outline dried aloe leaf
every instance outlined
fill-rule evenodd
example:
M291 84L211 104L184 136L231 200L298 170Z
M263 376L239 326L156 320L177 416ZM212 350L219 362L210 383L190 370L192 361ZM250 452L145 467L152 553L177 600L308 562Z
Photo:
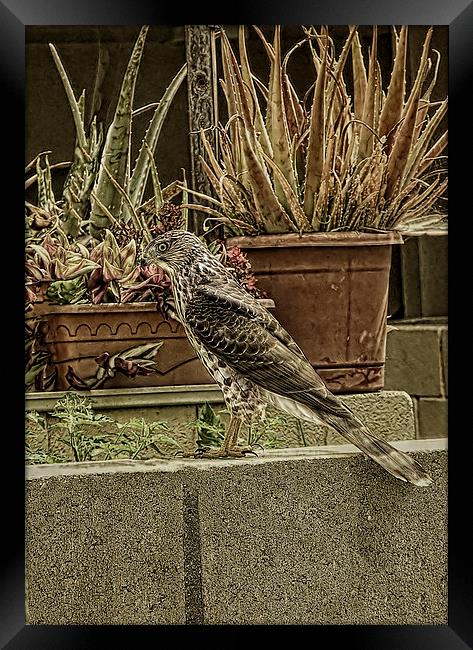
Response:
M304 188L304 211L308 219L312 221L315 201L315 196L320 186L324 161L325 143L325 102L327 54L327 48L325 46L315 88L310 117L309 135Z
M401 26L400 34L396 41L396 48L394 62L385 102L381 113L379 127L379 133L380 137L387 136L401 119L404 104L405 90L405 75L408 28L408 26Z
M404 109L402 122L397 130L394 138L392 150L389 157L387 176L386 199L391 198L396 188L400 189L401 179L405 172L412 146L422 85L427 69L427 58L428 50L432 33L431 27L427 33L416 78L407 103Z
M359 36L357 31L355 31L352 46L352 60L354 84L354 111L355 119L362 120L363 116L364 101L366 94L367 82L366 71Z
M263 149L267 155L272 156L272 150L271 145L262 114L253 80L253 76L251 72L246 46L245 27L241 25L239 27L239 49L242 79L246 87L246 92L247 96L251 97L254 106L255 118L255 129L260 134L259 138Z
M373 148L373 134L371 130L374 125L375 103L376 90L379 85L377 61L377 26L373 26L373 32L371 49L369 61L368 75L366 87L365 102L364 100L362 119L363 124L371 128L361 127L360 133L359 154L359 160L371 155Z
M276 24L274 39L274 58L272 62L271 82L269 87L268 106L271 115L270 130L270 136L273 153L273 159L276 165L283 173L293 191L297 194L297 184L291 154L291 146L285 108L283 101L283 86L281 61L280 26ZM274 187L277 198L284 207L288 209L286 194L279 180L275 176L274 181Z

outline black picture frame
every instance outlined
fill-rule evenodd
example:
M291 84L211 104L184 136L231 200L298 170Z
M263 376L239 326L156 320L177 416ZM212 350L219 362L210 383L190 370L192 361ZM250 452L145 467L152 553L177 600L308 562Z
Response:
M3 109L7 111L2 121L5 136L11 132L14 145L3 145L7 163L3 172L2 209L10 211L10 217L4 213L3 252L13 252L13 261L4 280L14 315L2 314L2 325L7 328L8 349L4 350L8 387L8 400L2 407L15 415L12 421L6 417L2 429L8 455L3 458L2 522L4 551L1 555L5 564L0 583L0 646L11 650L41 648L55 649L103 647L118 632L119 645L141 647L144 636L161 641L163 633L171 632L175 642L183 631L191 643L197 642L196 634L204 634L207 641L214 638L206 625L200 630L159 626L158 630L134 626L25 626L24 592L24 486L23 410L24 394L21 357L23 348L22 331L24 230L22 221L10 218L14 211L20 212L24 194L20 169L24 166L21 118L24 113L24 31L26 25L76 25L200 24L218 22L224 24L408 24L449 26L449 94L453 116L450 120L450 144L456 152L467 151L471 128L468 124L468 84L473 64L473 3L469 0L360 0L356 1L338 0L315 4L306 1L238 3L237 15L214 13L196 2L190 10L176 4L134 0L100 0L75 2L63 0L0 0L0 65L2 69ZM312 642L320 646L346 643L348 647L366 650L463 650L473 647L473 599L471 563L471 537L467 524L471 507L468 486L470 454L463 443L470 434L471 424L459 425L463 418L452 415L467 410L465 388L452 371L449 400L451 437L449 451L449 624L442 626L303 626ZM450 156L450 193L454 206L471 186L469 159L464 165ZM459 262L449 286L458 286L463 272ZM454 326L466 316L455 317L456 308L452 306L449 323ZM450 336L450 357L454 364L456 341ZM9 331L16 318L20 321L13 334ZM292 625L288 630L277 630L293 635L295 630ZM243 629L243 634L254 634L253 630ZM453 240L457 239L453 222Z

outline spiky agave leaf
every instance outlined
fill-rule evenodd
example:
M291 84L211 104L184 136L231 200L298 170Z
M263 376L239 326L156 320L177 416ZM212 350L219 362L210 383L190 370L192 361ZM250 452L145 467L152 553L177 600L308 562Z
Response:
M309 139L307 149L306 166L304 188L304 211L307 217L315 230L318 224L313 221L314 214L315 196L319 188L321 183L325 149L325 128L326 124L325 115L325 93L326 87L328 46L325 45L315 87L310 116L309 131Z
M432 34L432 28L430 28L427 33L416 78L408 100L404 108L402 118L402 122L398 129L389 158L387 172L387 183L385 197L389 201L398 186L400 189L400 183L411 149L416 124L417 114L422 87L427 71L427 62L428 50Z
M128 186L128 193L131 202L135 208L141 205L146 185L151 168L151 159L148 152L154 155L164 121L174 98L183 81L187 74L187 64L184 64L180 69L173 79L163 95L151 119L144 137L142 143Z
M80 148L87 149L87 141L84 127L83 112L78 101L76 98L70 82L58 53L54 45L50 43L49 45L54 61L59 72L60 77L65 89L73 117L76 133L76 138Z
M36 164L36 170L38 190L38 208L52 215L58 214L58 210L54 193L52 186L51 173L51 168L49 162L48 155L45 155L44 170L41 165L41 160L39 157Z
M447 138L445 133L437 141L430 151L428 149L435 133L447 112L448 101L446 98L440 105L425 127L417 142L413 136L414 145L413 143L411 154L406 162L402 177L402 187L420 172L421 163L425 162L422 171L426 170L447 144Z
M379 85L377 61L377 27L373 26L372 42L369 62L367 82L363 108L362 119L363 124L360 130L359 155L360 160L365 158L373 153L373 135L372 130L374 126L375 104L376 93Z
M106 211L118 217L122 214L123 196L110 179L112 176L120 188L128 187L128 158L134 93L138 71L143 52L148 26L143 26L135 43L123 80L113 120L107 132L98 174L93 190L90 217L90 234L96 239L102 239L105 229L110 226L110 219Z
M379 125L379 134L381 138L388 136L399 122L401 118L404 104L405 90L405 75L408 28L402 25L399 37L396 37L396 45L394 62L386 98L381 113ZM390 149L390 142L388 146Z
M274 37L274 57L271 70L268 103L271 119L269 127L270 138L273 154L273 160L275 164L281 171L294 193L299 193L291 153L291 145L283 95L283 85L281 57L280 26L276 25ZM283 207L288 208L286 194L280 183L279 177L274 175L274 187L276 195Z
M86 214L89 206L91 189L96 177L99 165L99 158L102 141L102 130L97 125L95 116L90 126L90 134L87 140L87 146L84 150L76 139L73 162L68 175L64 184L63 195L64 203L62 221L65 232L74 238L78 235L81 225L86 218Z
M354 113L355 119L362 120L363 116L364 102L366 94L367 80L366 71L359 36L357 31L355 31L352 46L352 59L354 86Z
M254 124L260 140L263 150L267 155L272 156L272 146L266 128L262 114L255 87L252 73L251 72L246 46L245 26L239 25L239 50L241 66L241 73L243 81L245 85L245 91L248 101L253 103L254 111Z

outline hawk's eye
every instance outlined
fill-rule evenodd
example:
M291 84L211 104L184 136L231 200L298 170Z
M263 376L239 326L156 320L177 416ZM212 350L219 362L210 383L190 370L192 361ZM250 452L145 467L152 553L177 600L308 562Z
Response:
M157 248L159 252L165 252L168 248L168 244L163 242L158 245Z

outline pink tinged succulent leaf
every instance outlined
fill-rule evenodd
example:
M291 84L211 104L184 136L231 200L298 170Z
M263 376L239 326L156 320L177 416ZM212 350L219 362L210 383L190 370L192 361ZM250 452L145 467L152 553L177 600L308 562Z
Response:
M96 262L101 262L103 259L103 249L105 245L105 241L102 241L94 247L90 253L90 259Z
M52 258L47 250L44 245L33 244L29 244L28 248L35 252L35 258L40 260L42 264L47 269L52 262Z
M43 248L47 251L47 253L51 256L55 254L57 248L57 244L48 233L44 238L42 244Z
M25 289L25 296L26 302L35 302L37 298L37 294L28 286L26 284Z
M108 288L107 284L104 284L92 290L92 303L95 304L100 304L102 301L106 293Z
M76 390L90 390L91 386L93 382L89 380L89 382L85 379L81 378L72 367L73 366L68 366L68 369L66 373L65 377L70 386Z
M131 239L129 243L119 252L119 262L124 271L128 272L135 267L136 263L136 243L134 239Z
M107 260L109 259L103 259L103 278L105 282L110 282L114 280L120 279L123 275L123 270L112 263Z

